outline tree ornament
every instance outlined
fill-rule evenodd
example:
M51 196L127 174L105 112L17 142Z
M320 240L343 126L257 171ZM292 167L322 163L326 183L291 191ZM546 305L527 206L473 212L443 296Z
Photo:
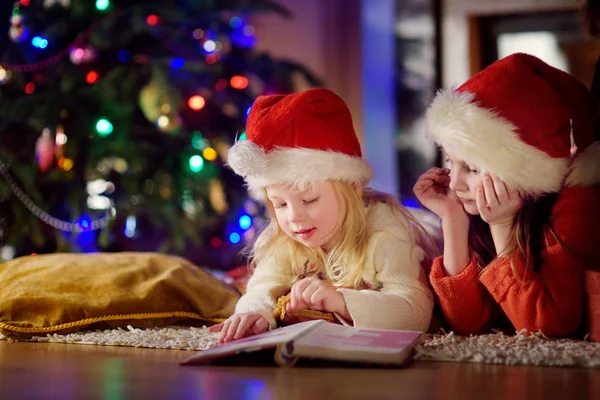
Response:
M35 149L36 147L36 158L39 168L44 173L48 171L52 165L54 161L55 155L55 142L48 128L44 128L39 138L37 139Z
M229 207L223 184L220 180L216 179L211 179L209 183L209 200L211 207L215 210L218 215L224 215L228 212Z
M168 78L165 72L156 66L152 72L152 77L150 81L140 92L139 105L144 115L149 121L157 126L160 131L167 133L177 133L181 126L181 118L179 112L182 102L180 94L168 82Z
M65 8L70 7L71 3L71 0L44 0L43 8L49 8L55 5L59 5Z

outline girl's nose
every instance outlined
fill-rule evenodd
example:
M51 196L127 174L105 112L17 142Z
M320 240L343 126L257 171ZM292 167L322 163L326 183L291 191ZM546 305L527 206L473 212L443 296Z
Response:
M464 191L466 187L466 184L458 168L452 168L450 172L450 181L449 188L453 191Z
M289 208L288 221L291 223L296 223L301 222L304 218L304 211L301 206L294 206L290 205Z

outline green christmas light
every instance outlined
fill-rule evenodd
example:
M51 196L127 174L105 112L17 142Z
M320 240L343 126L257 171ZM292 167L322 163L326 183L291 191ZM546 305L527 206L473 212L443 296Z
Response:
M103 118L97 121L96 128L97 132L102 136L106 136L113 132L113 126L111 122L106 119Z
M238 140L240 141L242 141L246 140L246 132L244 132L239 136Z
M109 6L110 5L110 1L108 0L97 0L96 3L96 8L101 11L105 11Z
M193 147L198 150L202 150L206 147L205 144L205 139L204 139L201 131L195 131L194 130L193 135L191 142Z
M204 165L204 160L201 156L197 155L195 155L189 158L189 166L191 171L195 173L199 172L203 169Z

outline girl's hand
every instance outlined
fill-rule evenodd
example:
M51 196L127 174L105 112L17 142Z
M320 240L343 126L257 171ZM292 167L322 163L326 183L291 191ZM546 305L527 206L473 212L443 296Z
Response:
M342 294L337 291L331 282L312 276L297 281L293 286L291 290L290 301L287 305L287 311L295 311L305 309L337 313L344 317L349 319L350 317Z
M456 195L449 187L450 182L449 169L433 167L420 176L413 188L414 192L421 204L436 214L443 220L448 219L457 215L466 216L466 213L460 201Z
M482 219L491 226L511 226L516 215L523 205L523 198L517 190L507 185L499 179L486 174L483 179L483 185L477 189L476 198L476 204Z
M237 313L228 318L225 322L218 324L208 328L208 332L220 332L219 343L223 343L264 332L269 329L269 323L260 313L247 312L249 313Z

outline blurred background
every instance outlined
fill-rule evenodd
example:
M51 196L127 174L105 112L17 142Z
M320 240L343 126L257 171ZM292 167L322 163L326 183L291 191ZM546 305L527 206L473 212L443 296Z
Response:
M242 180L225 167L227 151L235 140L244 140L245 117L255 98L264 94L289 93L317 86L328 87L344 98L350 108L365 153L375 170L374 188L396 194L407 207L419 207L411 192L415 179L428 168L440 164L437 148L427 138L422 116L437 90L461 83L492 62L516 51L533 54L591 85L600 44L585 35L580 14L581 3L573 0L144 0L9 0L0 2L0 262L24 255L64 251L75 252L156 251L179 254L208 269L227 270L244 262L239 253L264 225L263 205L248 196Z

